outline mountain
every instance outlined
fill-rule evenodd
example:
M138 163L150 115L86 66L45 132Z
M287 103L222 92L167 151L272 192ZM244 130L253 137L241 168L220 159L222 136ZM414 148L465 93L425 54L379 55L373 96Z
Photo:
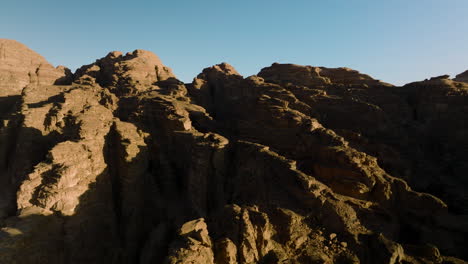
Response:
M114 52L72 73L64 67L55 68L42 57L16 41L0 39L0 263L218 263L466 263L468 239L468 115L468 83L460 76L453 80L442 76L397 87L348 68L328 68L276 63L261 70L257 75L244 78L229 64L223 63L204 69L190 84L184 84L152 52L139 50L129 53Z

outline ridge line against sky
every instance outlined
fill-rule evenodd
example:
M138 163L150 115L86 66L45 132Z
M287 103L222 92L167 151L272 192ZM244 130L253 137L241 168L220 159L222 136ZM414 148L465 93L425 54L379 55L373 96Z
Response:
M189 82L206 67L223 62L231 63L243 76L253 75L274 62L330 67L349 67L383 81L398 85L444 74L456 75L468 69L468 0L415 0L373 1L369 0L289 1L265 0L249 1L191 1L187 0L171 1L90 1L70 2L54 0L32 1L10 1L3 2L0 11L0 38L14 39L26 45L43 56L54 65L64 65L74 70L82 65L89 64L113 50L128 52L137 49L145 49L156 53L174 72L182 81Z

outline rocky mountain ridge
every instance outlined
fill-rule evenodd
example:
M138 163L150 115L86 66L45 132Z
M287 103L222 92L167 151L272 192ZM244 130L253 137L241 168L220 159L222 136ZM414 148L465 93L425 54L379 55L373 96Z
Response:
M54 68L40 56L23 45L11 40L0 40L0 256L0 263L344 263L466 263L468 239L467 153L468 145L468 84L461 74L452 80L445 76L396 87L347 68L331 69L290 64L274 64L261 70L258 75L245 78L226 62L205 69L189 84L184 84L151 52L140 50L125 54L113 52L91 64L82 67L73 74L64 67Z

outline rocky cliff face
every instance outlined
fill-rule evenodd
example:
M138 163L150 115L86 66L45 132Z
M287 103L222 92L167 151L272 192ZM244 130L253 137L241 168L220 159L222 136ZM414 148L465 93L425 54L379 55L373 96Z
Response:
M22 89L29 84L43 85L58 84L65 84L71 81L71 72L66 68L62 66L55 68L51 65L41 56L22 44L13 40L0 39L0 96L2 97L21 94Z
M261 70L257 76L243 77L231 66L225 63L205 69L189 84L181 83L154 53L138 50L124 55L115 51L72 74L62 68L54 68L38 55L16 42L1 39L0 66L0 120L0 263L214 263L223 264L246 263L465 263L468 232L467 160L468 146L468 83L443 77L396 87L347 68L332 69L277 63Z

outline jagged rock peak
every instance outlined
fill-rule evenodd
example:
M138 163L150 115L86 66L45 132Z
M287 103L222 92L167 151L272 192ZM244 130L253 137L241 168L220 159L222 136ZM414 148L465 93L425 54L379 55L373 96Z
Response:
M441 79L441 80L445 79L449 79L450 77L450 75L442 75L434 77L433 77L429 80L434 80Z
M468 84L468 70L466 71L464 71L464 72L457 75L456 76L454 79L455 81L462 82L467 82Z
M97 83L104 87L110 86L116 88L122 92L128 92L131 90L138 90L140 91L147 90L157 82L166 80L170 78L175 78L175 76L170 68L165 66L157 55L149 51L138 49L125 55L121 52L117 51L110 52L105 58L97 59L95 63L83 66L76 71L75 76L75 83L90 84Z
M6 39L0 39L0 96L4 96L19 95L24 87L31 84L38 84L42 85L53 84L61 84L70 82L71 73L67 68L60 66L56 68L51 65L46 59L23 44L14 40Z
M232 77L242 79L242 75L238 73L236 69L231 65L225 62L222 62L222 63L214 65L210 67L204 68L202 72L195 78L194 77L194 82L198 82L196 81L200 79L212 78L216 77L217 78L223 76L223 78L227 77L228 78Z
M25 45L15 40L5 39L0 39L0 46L1 50L0 55L0 59L2 59L3 64L15 65L28 64L43 64L48 63L44 57L30 49Z
M445 90L460 90L460 89L465 91L464 94L468 88L468 79L464 80L463 74L458 74L457 78L451 79L449 75L444 75L433 77L420 81L416 82L412 82L405 85L402 87L416 87L425 89L430 87L430 88L442 91Z
M324 86L334 84L348 85L375 86L393 86L391 85L374 79L368 75L364 74L352 69L343 67L341 68L331 68L307 66L292 64L284 64L274 63L269 67L263 68L258 75L269 82L281 84L294 83L298 85L311 86Z
M217 64L211 68L222 72L228 75L240 75L235 68L231 65L225 62L220 63L222 64Z
M121 57L122 57L123 53L119 51L112 51L108 53L105 58L114 59Z
M388 87L368 76L347 68L332 69L288 64L275 64L263 70L260 75L244 78L229 64L224 63L207 68L190 85L178 81L153 53L137 50L131 53L111 52L105 57L79 69L72 85L27 85L17 97L0 99L0 263L110 263L214 263L218 264L287 263L409 263L467 263L455 257L468 259L466 247L468 240L466 180L468 139L468 117L465 113L468 100L468 83L437 78L401 87Z
M124 59L129 59L138 58L147 60L148 62L153 64L156 65L163 65L163 64L159 57L155 54L153 52L140 49L135 50L135 51L127 53Z

